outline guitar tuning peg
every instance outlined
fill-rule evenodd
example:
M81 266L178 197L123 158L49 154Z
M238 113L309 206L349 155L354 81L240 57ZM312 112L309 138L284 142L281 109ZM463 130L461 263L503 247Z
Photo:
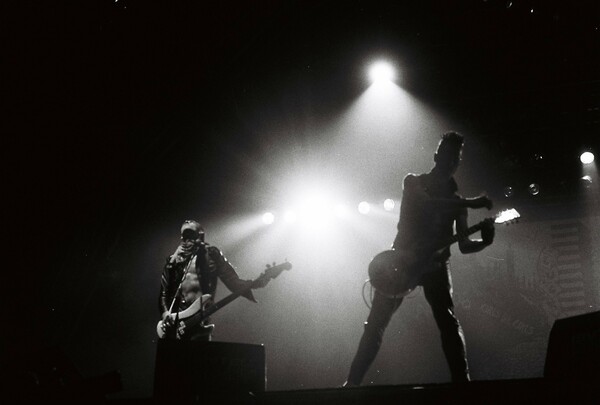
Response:
M266 266L267 268L271 268L271 265L267 263Z

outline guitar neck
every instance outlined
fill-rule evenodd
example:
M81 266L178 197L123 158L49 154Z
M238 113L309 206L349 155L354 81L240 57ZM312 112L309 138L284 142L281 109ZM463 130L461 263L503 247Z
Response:
M256 288L257 283L266 278L268 280L276 277L284 270L288 270L292 267L290 263L287 262L280 265L268 268L263 274L256 279L249 283L248 287L242 289L231 294L205 309L202 313L201 318L203 320L230 303L253 288Z
M202 317L203 319L208 317L223 307L227 305L236 299L250 289L250 287L237 292L231 294L212 305L205 309L202 313Z
M482 229L483 223L484 222L480 222L468 228L465 232L461 234L457 233L453 235L453 236L449 238L436 249L436 251L439 251L448 247L457 242L462 237L466 237L471 235L477 232Z

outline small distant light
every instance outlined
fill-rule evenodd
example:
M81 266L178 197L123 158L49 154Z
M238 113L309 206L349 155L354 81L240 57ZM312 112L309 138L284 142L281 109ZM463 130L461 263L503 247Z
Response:
M386 199L383 204L384 210L388 211L392 211L394 209L395 205L395 201L392 199Z
M529 193L534 196L539 194L540 191L540 187L537 183L533 183L528 186Z
M593 160L595 159L594 154L588 151L585 152L580 155L580 161L584 164L590 164L595 161Z
M534 14L532 13L534 13L534 9L532 8L530 11L530 13Z
M506 6L507 9L511 7L512 7L513 4L512 1L507 1Z
M368 202L364 201L363 201L358 204L358 212L364 215L368 214L370 211L370 205Z
M289 210L285 212L284 216L284 220L289 223L293 223L296 221L297 217L296 213L294 211L290 210Z
M592 180L591 176L587 175L584 176L580 178L581 182L585 188L590 188L592 184Z
M268 212L264 214L263 213L262 219L265 224L269 225L273 223L275 218L273 214L269 212Z
M510 186L506 186L503 191L506 198L509 198L513 196L514 195L514 191L512 187Z

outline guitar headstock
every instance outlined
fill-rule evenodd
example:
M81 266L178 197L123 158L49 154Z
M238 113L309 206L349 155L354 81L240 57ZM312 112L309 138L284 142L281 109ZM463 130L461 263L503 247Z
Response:
M275 278L285 270L289 270L292 268L292 264L286 260L285 261L285 262L279 264L273 263L272 265L268 264L266 265L266 269L262 275L260 276L269 279Z
M495 224L507 224L507 225L512 223L517 222L520 217L520 215L516 209L513 208L511 209L504 210L500 212L495 216L494 221Z

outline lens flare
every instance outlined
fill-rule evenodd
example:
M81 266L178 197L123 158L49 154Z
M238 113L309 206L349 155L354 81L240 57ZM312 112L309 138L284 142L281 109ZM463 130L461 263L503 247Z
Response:
M536 183L531 183L528 188L530 194L534 196L538 195L540 191L540 186Z

